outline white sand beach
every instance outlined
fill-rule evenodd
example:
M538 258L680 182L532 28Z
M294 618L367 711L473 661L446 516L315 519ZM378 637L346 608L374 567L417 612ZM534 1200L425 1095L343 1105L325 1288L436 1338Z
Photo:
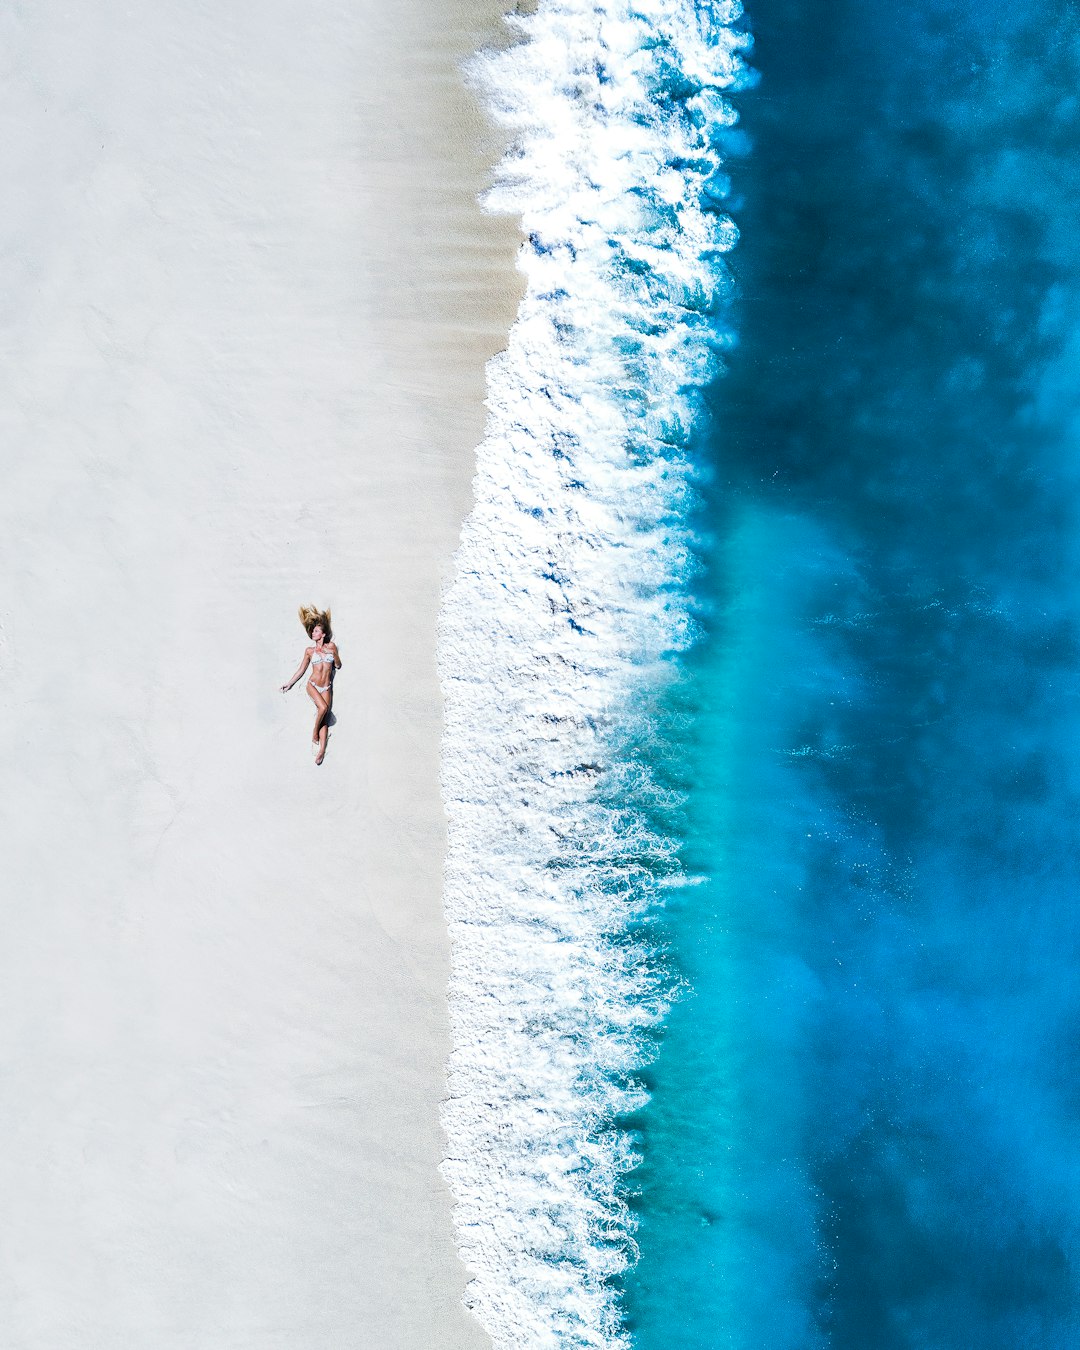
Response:
M460 59L500 33L498 0L200 2L46 1L2 15L3 321L0 648L4 926L1 948L0 1345L10 1350L476 1350L488 1342L459 1303L466 1277L453 1248L437 1106L445 1092L447 942L440 900L444 826L438 783L439 696L433 657L436 608L469 498L473 448L482 433L483 360L502 345L516 300L513 226L484 217L474 201L498 148L460 77ZM295 617L300 602L331 606L343 660L327 762L316 769L308 749L313 708L301 684L281 695L307 640Z

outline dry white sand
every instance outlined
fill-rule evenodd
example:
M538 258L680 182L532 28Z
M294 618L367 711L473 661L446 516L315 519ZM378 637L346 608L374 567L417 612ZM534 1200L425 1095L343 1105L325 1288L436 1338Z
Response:
M501 344L514 307L513 232L473 204L495 147L459 78L458 60L499 33L497 0L147 0L38 1L0 14L2 426L0 708L3 934L0 950L0 1344L7 1350L454 1350L486 1342L459 1302L465 1276L453 1250L438 1121L447 1040L434 622L481 435L482 360ZM297 604L331 604L343 659L328 757L316 770L308 749L312 708L302 685L280 694L305 645Z

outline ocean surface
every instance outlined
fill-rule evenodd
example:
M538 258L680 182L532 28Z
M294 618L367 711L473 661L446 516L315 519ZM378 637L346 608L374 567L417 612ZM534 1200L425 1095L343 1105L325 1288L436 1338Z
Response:
M1080 9L1073 3L758 1L746 8L681 0L546 0L514 22L516 44L476 61L477 88L515 139L487 205L521 216L526 294L506 352L489 367L489 425L439 643L447 717L443 772L450 831L446 902L454 946L447 1174L475 1312L500 1347L1014 1350L1080 1345L1080 738Z

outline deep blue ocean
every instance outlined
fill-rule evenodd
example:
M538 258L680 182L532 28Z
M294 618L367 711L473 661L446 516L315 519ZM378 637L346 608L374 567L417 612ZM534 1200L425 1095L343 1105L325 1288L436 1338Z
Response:
M688 732L674 784L687 793L685 868L697 881L669 899L661 927L686 990L667 1017L645 1107L633 1118L644 1161L631 1175L641 1260L626 1278L621 1301L635 1350L916 1350L1015 1350L1080 1346L1080 557L1080 8L1065 2L752 0L745 13L760 83L733 96L741 119L727 146L739 243L726 262L736 284L727 372L711 386L697 525L703 563L696 599L702 634L675 695Z

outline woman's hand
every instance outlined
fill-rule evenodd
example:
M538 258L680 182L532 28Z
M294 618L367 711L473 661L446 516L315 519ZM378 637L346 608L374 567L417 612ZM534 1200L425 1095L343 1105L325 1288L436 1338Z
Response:
M287 692L291 689L291 685L286 684L281 686L281 692Z

